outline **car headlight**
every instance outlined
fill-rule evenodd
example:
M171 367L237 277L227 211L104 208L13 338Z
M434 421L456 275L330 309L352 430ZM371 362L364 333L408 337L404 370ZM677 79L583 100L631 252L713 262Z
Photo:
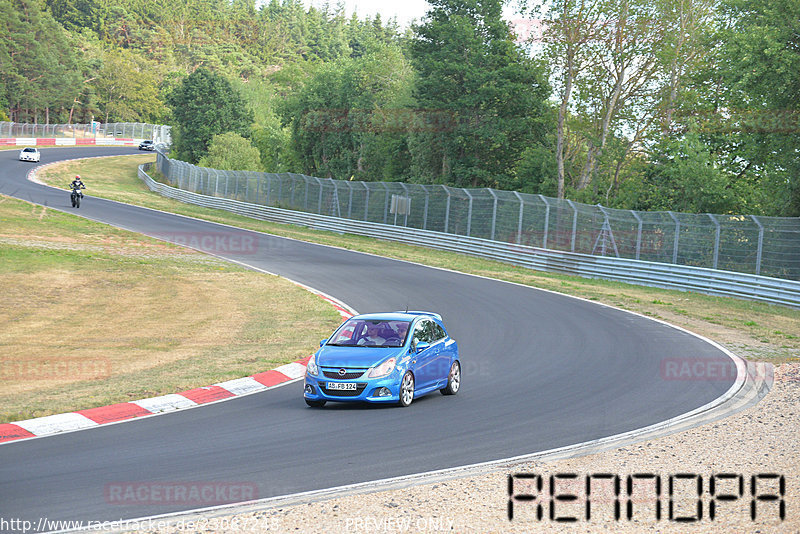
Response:
M386 376L390 374L394 370L396 363L396 358L390 358L378 366L371 369L368 374L368 378L378 378Z
M307 370L308 374L313 375L317 375L319 371L318 367L315 360L315 355L312 355L307 364Z

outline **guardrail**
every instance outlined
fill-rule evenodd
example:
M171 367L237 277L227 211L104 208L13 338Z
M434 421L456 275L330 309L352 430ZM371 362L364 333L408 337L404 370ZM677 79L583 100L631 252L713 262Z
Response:
M347 219L271 207L191 192L169 186L155 181L147 173L152 163L139 166L139 176L152 191L179 201L209 208L220 209L260 220L304 226L312 229L366 236L465 254L495 260L536 270L612 280L663 288L694 291L708 294L748 299L800 308L800 282L735 272L680 265L659 263L630 259L599 256L553 250L427 230Z

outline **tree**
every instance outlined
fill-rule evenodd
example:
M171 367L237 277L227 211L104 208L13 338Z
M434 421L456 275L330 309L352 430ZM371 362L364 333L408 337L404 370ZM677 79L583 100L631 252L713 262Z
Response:
M158 92L158 82L153 74L154 70L146 60L125 49L116 49L100 50L99 57L101 65L92 84L97 92L97 104L104 115L104 122L140 121L145 122L153 122L163 118L166 110Z
M343 179L355 176L363 180L398 179L408 164L401 163L408 151L404 149L407 122L410 115L410 95L413 77L412 69L397 46L381 45L375 51L357 59L347 58L323 66L301 90L288 101L283 111L284 120L291 125L293 142L305 172Z
M39 0L0 0L0 72L0 101L6 101L12 119L17 122L50 122L50 111L55 111L63 116L80 84L79 61L68 35L50 15Z
M583 192L591 183L596 191L581 195L598 197L598 186L605 190L604 203L651 147L671 132L673 116L683 100L686 81L690 72L700 64L709 51L704 41L711 31L714 0L554 0L546 14L545 44L543 54L553 69L553 80L559 102L556 149L558 168L558 194L562 199L567 189Z
M194 164L207 153L209 144L214 135L229 132L234 132L246 137L253 122L253 114L246 103L225 78L204 68L199 68L185 79L168 97L168 103L172 110L175 121L173 141L178 158Z
M525 147L544 141L547 127L541 119L546 113L549 88L542 69L517 47L508 25L502 18L502 2L498 0L434 0L421 26L414 26L415 36L410 45L412 62L418 72L418 83L414 94L419 107L425 110L427 121L410 138L415 179L465 186L509 187L514 178L515 168Z
M800 3L793 0L723 0L720 29L716 37L715 71L706 71L700 83L711 88L709 98L714 104L710 121L706 121L706 140L717 153L722 165L739 180L748 180L755 183L764 196L763 214L798 216L800 211L800 130L797 125L800 114L800 34L797 29L800 18Z
M227 132L213 136L207 154L198 161L199 166L222 170L262 171L259 150L251 144L250 140L246 139L238 134L231 132Z
M643 193L637 201L636 208L641 210L674 211L697 213L741 213L747 203L742 200L747 191L738 191L737 184L731 182L729 175L723 170L716 167L714 157L696 133L690 132L681 139L666 139L658 145L658 153L645 171L645 186Z

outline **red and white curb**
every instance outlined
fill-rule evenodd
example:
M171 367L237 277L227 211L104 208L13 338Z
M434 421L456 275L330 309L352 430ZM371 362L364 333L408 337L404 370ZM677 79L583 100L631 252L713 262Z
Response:
M106 406L8 423L0 424L0 444L13 441L96 427L103 424L116 423L143 417L166 413L263 391L299 379L304 376L309 357L254 375L226 381L177 393ZM300 284L296 284L316 294L333 305L340 314L343 320L349 319L354 314L342 304L331 297Z
M0 146L90 146L94 145L99 146L111 145L112 146L137 146L143 139L125 138L115 138L109 139L92 137L90 138L0 138Z

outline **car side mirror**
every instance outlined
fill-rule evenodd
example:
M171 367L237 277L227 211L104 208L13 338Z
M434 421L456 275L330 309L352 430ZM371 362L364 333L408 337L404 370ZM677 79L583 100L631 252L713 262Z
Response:
M322 347L328 340L329 339L324 339L320 341L320 347Z
M418 341L415 347L415 351L418 353L423 351L430 347L430 343L428 342L422 341Z

